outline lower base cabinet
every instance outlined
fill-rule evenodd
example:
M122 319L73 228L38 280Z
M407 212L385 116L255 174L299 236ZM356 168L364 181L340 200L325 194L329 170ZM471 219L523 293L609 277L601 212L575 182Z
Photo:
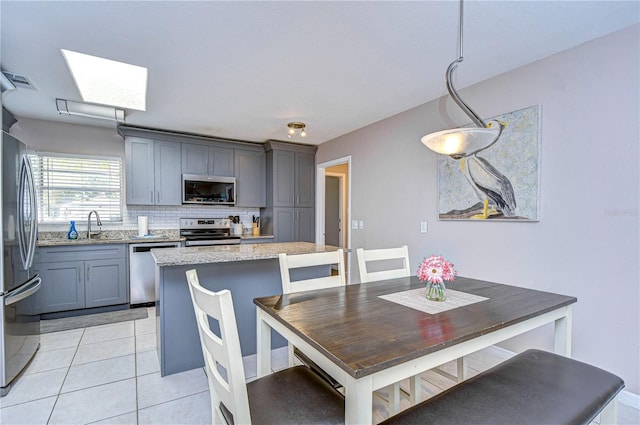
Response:
M114 244L112 245L85 245L41 248L37 259L33 267L34 272L40 274L42 285L38 304L40 313L49 313L80 309L122 304L129 303L129 295L126 268L126 245Z
M85 289L83 273L83 262L72 261L74 262L65 262L45 263L35 266L35 272L39 274L42 280L39 302L40 308L40 313L46 313L79 309L85 308Z
M315 242L315 208L300 208L278 207L270 210L267 214L271 213L268 232L272 232L275 238L275 242Z

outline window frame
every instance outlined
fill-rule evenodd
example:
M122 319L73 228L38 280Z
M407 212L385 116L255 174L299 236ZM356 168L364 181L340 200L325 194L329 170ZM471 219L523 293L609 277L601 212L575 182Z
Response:
M78 222L86 221L88 215L91 210L99 211L101 220L105 223L123 223L124 171L124 161L122 157L112 156L76 154L57 152L44 152L38 151L30 156L37 193L38 205L38 224L45 225L67 224L72 220ZM64 172L67 176L87 174L91 172L91 167L88 167L88 171L74 170L65 171L52 166L48 161L55 161L56 158L69 161L94 161L105 161L106 170L105 175L111 174L117 167L117 186L110 187L113 177L106 177L107 185L96 188L79 178L75 187L51 183L52 179L65 181ZM79 202L74 208L80 211L67 215L60 215L56 219L50 210L63 207L64 203L57 204L49 202L49 206L45 207L45 198L50 199L56 198L54 192L75 192L77 197L84 193L96 192L97 188L102 193L117 193L117 202L110 202L105 205L91 205L91 198L87 198L87 202L80 200L66 202ZM92 168L98 173L98 163ZM45 174L50 175L45 178ZM50 181L45 184L45 180Z

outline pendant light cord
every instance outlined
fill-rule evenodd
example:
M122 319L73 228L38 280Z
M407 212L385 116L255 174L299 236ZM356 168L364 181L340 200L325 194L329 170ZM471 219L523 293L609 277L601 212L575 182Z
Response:
M458 48L460 56L449 65L446 71L446 85L449 93L455 102L478 127L486 128L486 124L463 100L456 91L453 85L453 73L457 67L457 65L463 61L463 0L460 0L459 13L459 44Z

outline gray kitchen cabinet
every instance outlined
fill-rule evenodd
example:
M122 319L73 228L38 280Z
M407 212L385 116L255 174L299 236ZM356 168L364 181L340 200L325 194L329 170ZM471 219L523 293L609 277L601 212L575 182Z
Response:
M268 147L267 154L267 204L276 207L313 207L315 203L315 146L301 146L291 147L284 143L277 143L267 142Z
M295 175L294 179L295 183L295 206L300 208L303 207L314 207L315 203L315 154L301 153L297 152L295 155Z
M39 274L42 280L42 287L39 296L40 313L46 313L80 309L85 308L85 300L84 269L82 261L58 262L34 265L34 271Z
M125 140L125 167L126 189L126 203L136 205L181 205L181 168L180 163L181 151L179 143L167 141L127 136Z
M33 267L34 271L40 274L42 281L42 289L39 296L40 313L49 313L129 303L129 295L126 268L126 244L105 244L103 245L85 245L40 247L37 261Z
M223 147L210 146L201 144L182 143L182 174L191 174L234 177L234 149Z
M126 258L114 259L94 260L85 261L84 264L86 272L85 279L85 307L88 308L112 305L123 304L128 302L128 291L126 267Z
M315 208L295 208L295 221L296 219L295 228L295 241L311 242L315 242Z
M274 242L315 242L315 208L302 208L276 207L266 212L266 221L273 224L270 230L274 235Z
M154 169L155 177L154 181L156 198L155 199L155 205L181 205L182 201L182 186L180 159L181 153L180 144L174 142L154 140Z
M266 207L266 155L261 147L260 150L255 150L235 149L235 166L234 166L236 181L236 207Z
M268 234L273 234L276 242L306 241L315 242L315 153L317 148L313 146L293 144L275 141L269 141L263 146L266 152L267 182L266 194L267 198L267 206L261 213L263 227L262 231Z
M154 201L155 181L153 140L136 137L125 137L125 168L126 190L126 204L154 205Z

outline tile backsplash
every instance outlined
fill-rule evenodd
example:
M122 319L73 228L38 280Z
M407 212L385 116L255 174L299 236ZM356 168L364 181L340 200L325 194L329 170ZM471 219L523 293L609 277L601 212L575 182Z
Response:
M226 218L231 215L240 217L243 227L251 228L253 216L259 216L260 212L259 208L252 209L229 207L220 207L203 205L175 206L153 206L125 205L123 208L123 221L120 223L110 223L104 222L102 228L106 230L137 229L138 216L149 216L149 229L179 229L179 218ZM63 224L41 224L38 228L42 231L51 231L68 229L69 223ZM86 228L86 220L76 220L78 230Z

